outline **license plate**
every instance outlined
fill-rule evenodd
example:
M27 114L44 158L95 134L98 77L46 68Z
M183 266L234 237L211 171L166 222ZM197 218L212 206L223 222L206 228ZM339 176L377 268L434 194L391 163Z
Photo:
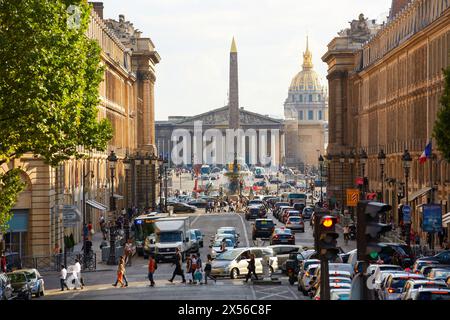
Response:
M283 242L288 242L288 240L287 239L284 239L280 241L282 242L285 243Z

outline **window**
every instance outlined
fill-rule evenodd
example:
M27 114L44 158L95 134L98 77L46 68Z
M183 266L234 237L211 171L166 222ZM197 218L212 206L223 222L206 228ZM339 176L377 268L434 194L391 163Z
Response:
M322 113L322 112L320 109L318 112L318 120L323 120Z
M299 102L303 102L303 95L299 95Z
M298 116L299 120L304 120L303 110L302 110L298 112Z
M311 110L309 110L308 113L308 120L313 120L314 119L313 115L313 111Z
M312 102L313 100L313 96L311 93L309 96L309 102Z

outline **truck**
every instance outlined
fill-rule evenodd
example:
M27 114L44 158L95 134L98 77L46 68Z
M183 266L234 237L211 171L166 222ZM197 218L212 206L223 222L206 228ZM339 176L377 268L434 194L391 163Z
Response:
M156 260L159 261L174 260L176 253L176 248L179 248L182 256L182 260L184 261L188 253L190 253L193 246L193 241L190 236L189 232L190 228L190 217L175 217L173 218L164 218L158 219L155 223L155 236L153 239L149 237L144 249L144 258L150 254L154 254Z

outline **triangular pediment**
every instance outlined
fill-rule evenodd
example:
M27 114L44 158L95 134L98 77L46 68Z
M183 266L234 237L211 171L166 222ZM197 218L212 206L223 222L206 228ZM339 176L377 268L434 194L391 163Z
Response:
M175 126L193 126L195 121L202 121L203 125L218 126L227 126L229 123L229 110L228 106L220 108L205 113L190 117L176 123ZM240 125L281 125L284 121L269 117L243 109L240 109Z

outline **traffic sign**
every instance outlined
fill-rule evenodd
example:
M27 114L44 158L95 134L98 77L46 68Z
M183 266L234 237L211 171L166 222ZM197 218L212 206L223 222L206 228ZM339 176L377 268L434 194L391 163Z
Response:
M350 207L356 207L359 201L360 197L359 190L357 189L347 189L347 206Z
M411 207L407 205L403 205L402 211L403 215L403 222L406 223L411 223Z

